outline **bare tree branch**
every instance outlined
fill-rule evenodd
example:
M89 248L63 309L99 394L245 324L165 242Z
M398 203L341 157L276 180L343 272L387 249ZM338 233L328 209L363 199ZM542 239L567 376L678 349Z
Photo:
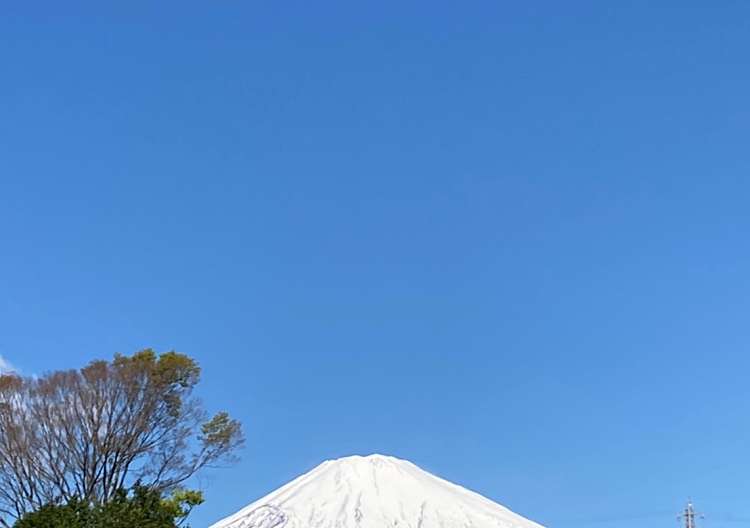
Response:
M192 394L200 378L200 368L190 357L173 352L158 355L147 349L130 356L117 356L111 361L95 361L79 371L58 371L36 378L7 375L0 376L0 527L8 527L10 521L44 505L76 498L95 504L109 502L122 489L138 483L161 492L173 491L203 468L231 460L243 441L240 424L225 413L220 413L209 419L201 404Z

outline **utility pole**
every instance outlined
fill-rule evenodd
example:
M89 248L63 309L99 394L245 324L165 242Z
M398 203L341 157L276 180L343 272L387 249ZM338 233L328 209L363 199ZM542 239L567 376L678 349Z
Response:
M696 528L696 522L695 522L697 514L695 512L694 507L692 501L688 500L688 502L682 514L677 517L678 521L684 521L684 528ZM702 514L697 517L703 518Z

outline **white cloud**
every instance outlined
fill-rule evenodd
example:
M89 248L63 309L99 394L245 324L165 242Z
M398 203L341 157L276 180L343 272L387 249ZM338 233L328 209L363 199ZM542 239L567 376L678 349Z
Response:
M17 369L8 361L2 356L0 354L0 374L5 373L17 372Z

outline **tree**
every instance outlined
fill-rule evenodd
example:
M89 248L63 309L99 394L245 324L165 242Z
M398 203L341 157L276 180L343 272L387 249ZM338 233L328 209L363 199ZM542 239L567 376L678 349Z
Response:
M93 520L93 515L91 511L91 506L77 499L72 499L68 504L60 505L54 505L52 504L41 507L38 511L26 514L13 525L14 528L92 528Z
M109 502L97 506L75 498L64 504L52 504L44 506L37 511L26 514L14 524L14 528L177 528L181 526L194 506L202 502L202 496L196 492L177 492L167 499L162 498L162 494L154 490L136 484L130 494L124 490L119 490Z
M51 504L70 503L77 499L85 504L102 505L111 502L136 484L159 494L172 492L202 469L233 460L243 440L240 424L223 411L210 418L192 392L200 379L200 369L195 360L172 351L159 355L149 348L129 356L116 355L112 361L95 361L79 370L53 372L38 378L13 375L0 376L0 526L10 527L9 521Z

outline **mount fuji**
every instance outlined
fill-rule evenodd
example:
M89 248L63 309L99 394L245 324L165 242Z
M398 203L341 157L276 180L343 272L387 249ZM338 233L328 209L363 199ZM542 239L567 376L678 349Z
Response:
M408 461L381 455L353 456L327 461L229 517L215 524L210 528L539 528L543 527L476 493L432 475Z

